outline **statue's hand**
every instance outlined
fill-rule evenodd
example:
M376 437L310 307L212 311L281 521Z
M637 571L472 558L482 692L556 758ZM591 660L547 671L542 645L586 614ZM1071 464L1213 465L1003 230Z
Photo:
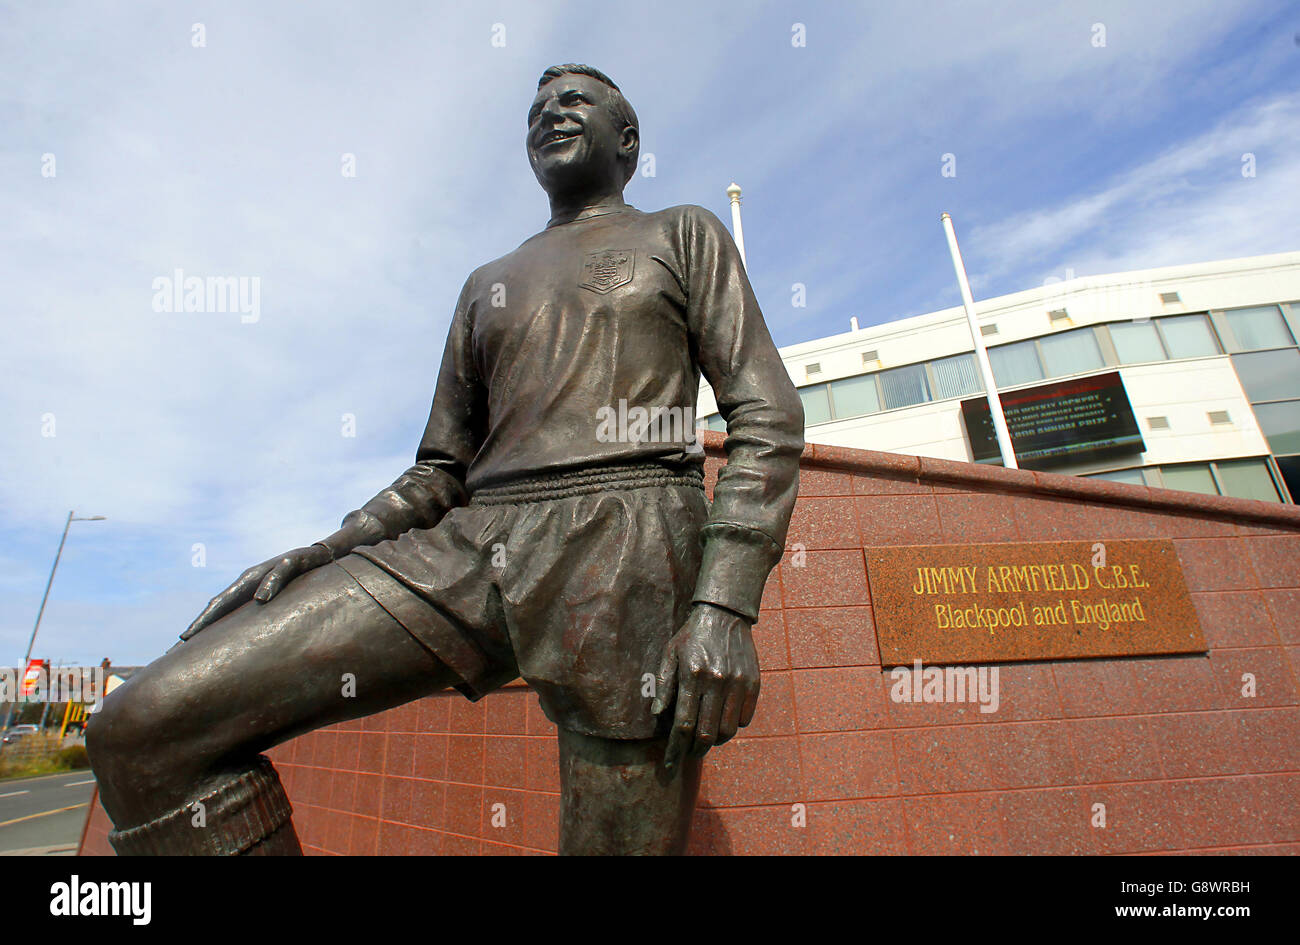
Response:
M319 544L293 550L250 568L211 601L181 636L181 640L187 640L212 623L251 600L265 603L277 594L282 588L299 575L329 562L332 554Z
M715 745L726 742L753 719L760 687L759 665L748 621L731 611L705 603L695 603L686 622L666 646L658 674L652 711L657 714L677 705L664 759L665 767L673 768L686 750L699 757Z

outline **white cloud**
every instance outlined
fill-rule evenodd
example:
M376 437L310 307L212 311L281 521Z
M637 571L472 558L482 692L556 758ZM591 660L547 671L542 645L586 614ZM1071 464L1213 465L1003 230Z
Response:
M1294 149L1295 129L1300 126L1300 93L1292 92L1244 106L1218 125L1174 146L1154 159L1124 171L1100 189L1055 206L1039 208L973 229L965 244L979 255L982 279L987 285L1014 271L1071 269L1082 275L1237 257L1266 251L1265 247L1295 248L1300 230L1286 208L1300 191L1300 157ZM1255 177L1242 176L1244 154L1254 155Z

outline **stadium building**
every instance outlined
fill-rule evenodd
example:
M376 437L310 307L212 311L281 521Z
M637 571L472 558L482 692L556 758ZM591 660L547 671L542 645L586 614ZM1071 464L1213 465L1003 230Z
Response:
M1286 502L1300 496L1300 251L1280 254L1072 279L976 303L976 312L1020 466L1195 492ZM803 400L808 442L994 464L1001 464L964 311L960 306L781 348L782 359ZM699 426L726 429L709 386L702 383L698 406Z

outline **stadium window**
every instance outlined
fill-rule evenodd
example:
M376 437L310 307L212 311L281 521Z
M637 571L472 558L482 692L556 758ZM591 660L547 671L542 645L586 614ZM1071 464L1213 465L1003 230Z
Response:
M1203 314L1182 315L1157 318L1156 322L1170 359L1177 359L1213 356L1220 353L1209 324Z
M932 388L935 400L963 397L983 390L974 356L973 354L962 354L956 356L938 359L929 363L933 380Z
M1300 401L1280 401L1272 403L1252 405L1254 412L1271 451L1276 455L1300 453Z
M1200 463L1159 467L1164 486L1167 489L1213 495L1218 495L1219 491L1208 464Z
M1116 482L1140 485L1145 485L1145 479L1141 468L1126 469L1092 474L1087 478L1093 478Z
M1232 355L1233 366L1251 402L1287 400L1300 397L1300 349L1287 348L1283 349Z
M830 389L834 418L841 419L865 415L877 412L881 409L875 374L866 374L838 380L828 385Z
M1045 378L1035 341L1029 340L990 348L988 352L996 383L1000 387L1011 387Z
M1132 364L1165 361L1166 355L1154 322L1148 321L1118 322L1112 323L1108 326L1112 341L1120 364Z
M806 426L827 422L832 419L830 407L830 402L826 385L822 384L810 387L800 388L798 392L803 404Z
M1232 352L1261 350L1291 346L1295 343L1277 305L1270 305L1223 311L1222 316L1232 337L1230 343Z
M1039 341L1047 378L1083 373L1101 369L1105 364L1093 327L1087 327L1042 337Z
M1221 494L1232 497L1277 502L1281 500L1266 462L1261 459L1252 458L1239 460L1220 460L1212 464Z
M881 372L879 375L885 408L889 409L910 406L931 400L924 364L914 364Z

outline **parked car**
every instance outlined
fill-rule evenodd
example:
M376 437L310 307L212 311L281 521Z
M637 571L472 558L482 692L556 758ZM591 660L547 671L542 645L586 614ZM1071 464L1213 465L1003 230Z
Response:
M39 730L38 726L30 724L23 724L21 725L15 725L3 733L2 743L6 745L14 743L25 737L38 734Z

